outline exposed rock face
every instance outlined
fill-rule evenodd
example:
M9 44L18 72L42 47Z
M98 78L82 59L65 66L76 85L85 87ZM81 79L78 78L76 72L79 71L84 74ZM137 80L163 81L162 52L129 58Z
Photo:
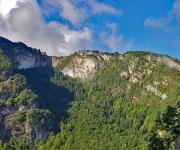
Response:
M30 52L25 53L27 52L24 53L24 55L22 52L18 51L15 53L19 56L15 57L14 56L13 62L14 60L13 65L14 63L13 68L18 69L26 69L39 67L44 66L46 66L50 64L50 62L49 58L44 55L34 54ZM18 54L19 53L21 54Z
M10 74L11 71L9 69L8 71L4 71L0 72L0 82L7 80L9 78Z
M158 56L157 61L166 65L171 68L176 69L180 71L180 64L171 59L167 57L159 57Z
M26 134L27 138L31 141L35 140L42 140L46 139L49 135L51 133L53 133L54 123L53 117L51 113L47 110L38 109L34 108L35 109L30 109L27 115L27 118L25 126Z
M74 78L80 78L84 79L88 77L91 74L93 74L97 66L96 65L95 61L89 58L85 59L84 58L80 58L78 59L74 59L74 65L71 65L67 67L66 67L61 71L66 75L68 75Z
M138 68L138 63L141 62L140 58L135 55L131 54L119 54L103 53L96 51L80 51L63 58L64 59L70 59L61 70L63 74L68 75L74 78L87 79L93 76L98 69L102 68L105 64L109 62L109 60L114 58L114 56L118 56L119 60L125 61L125 62L129 61L129 63L127 67L120 75L121 76L129 79L130 82L134 83L138 83L142 78L142 76L148 75L152 73L152 68L157 65L159 64L163 64L170 68L178 70L180 70L180 64L174 60L165 56L163 56L155 54L148 53L144 56L142 56L142 59L147 62L145 64L148 68L139 72L134 71ZM57 58L53 58L53 66L56 67L61 61ZM154 64L148 67L149 63L150 63ZM138 69L141 70L141 68Z
M152 92L157 96L161 97L162 101L163 100L167 98L167 95L166 94L159 91L158 89L151 85L147 85L147 87L146 87L149 92Z
M173 59L168 57L169 56L159 56L161 55L154 57L156 56L149 55L147 56L146 57L147 61L151 62L152 61L154 60L156 63L163 64L170 68L175 69L180 71L180 63L179 63Z
M97 70L103 66L104 66L104 64L108 62L108 60L112 57L109 55L104 53L100 53L96 51L79 51L81 52L77 52L75 56L72 59L70 63L65 66L62 70L62 72L63 74L68 75L74 78L78 78L85 79L91 78Z
M91 79L96 72L102 68L105 67L107 63L113 64L111 65L115 64L114 61L119 61L124 67L119 66L119 68L115 66L117 70L120 69L121 71L118 75L127 81L128 84L127 87L129 90L132 85L140 84L143 90L142 94L146 94L151 93L162 100L166 100L168 97L168 93L165 89L167 88L170 81L169 77L167 76L163 76L160 78L156 80L154 79L156 75L156 69L161 66L165 66L164 69L174 69L178 71L180 71L180 66L179 62L175 60L165 56L151 53L139 54L134 53L118 54L114 55L110 54L102 53L95 51L81 51L83 52L78 52L66 57L61 59L66 60L63 67L61 68L61 72L66 75L70 76L74 78L79 78L84 80L89 79ZM59 62L57 57L54 62L55 66L58 66L58 62L62 63L60 60ZM160 77L159 73L156 77Z
M41 53L40 50L34 49L31 48L20 42L12 42L2 37L0 37L0 47L4 52L8 58L9 58L12 63L13 70L14 69L25 69L34 68L38 67L51 65L51 61L50 57L48 57L45 53Z

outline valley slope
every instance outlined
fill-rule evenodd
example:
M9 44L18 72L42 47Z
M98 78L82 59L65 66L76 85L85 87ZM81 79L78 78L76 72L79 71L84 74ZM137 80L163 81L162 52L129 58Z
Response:
M180 96L180 61L166 56L143 51L129 52L124 54L114 53L104 53L97 51L80 51L64 57L50 57L42 53L38 50L28 47L22 43L14 43L2 37L0 39L0 63L0 137L2 141L2 149L66 149L76 149L80 150L89 149L148 149L148 139L150 131L153 129L157 116L163 112L168 105L174 106L177 102Z

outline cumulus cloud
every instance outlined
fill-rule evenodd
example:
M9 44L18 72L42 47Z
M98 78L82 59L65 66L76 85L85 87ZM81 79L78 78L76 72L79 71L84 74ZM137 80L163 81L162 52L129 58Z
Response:
M92 12L96 14L97 13L104 13L117 14L121 14L122 13L121 10L117 10L117 9L110 5L104 4L94 0L89 0L89 4L92 8Z
M165 18L157 19L151 18L147 18L144 23L144 26L148 27L159 28L163 27L167 24L168 18L167 19Z
M92 35L91 30L85 27L82 30L78 31L70 29L69 27L64 25L57 22L46 22L42 19L42 15L39 7L35 0L27 0L24 2L20 2L16 1L18 6L14 5L15 8L11 9L6 18L3 18L1 13L0 20L0 35L6 37L7 37L14 41L21 41L26 43L30 46L39 48L46 52L50 55L66 55L78 49L85 48L86 48L92 44Z
M151 33L154 35L166 44L167 43L173 47L173 49L177 49L179 50L180 32L180 0L175 0L173 4L172 9L168 11L165 15L159 18L154 18L150 17L145 20L144 25L144 26L149 28L150 29L154 29L151 31L156 31Z
M18 7L17 6L17 2L22 2L25 0L0 0L0 14L4 17L6 17L12 8Z
M60 13L62 17L67 19L68 20L73 24L78 24L82 21L87 18L87 14L86 10L82 8L78 8L74 5L73 4L71 1L67 0L66 1L64 0L60 0L58 1L60 6L61 6L61 11Z
M89 17L93 15L106 13L107 14L120 15L122 14L121 10L119 10L112 6L98 1L99 0L86 0L88 1L80 0L75 0L77 1L71 0L45 0L43 4L44 4L45 7L49 7L50 6L54 8L59 9L60 16L69 21L74 25L79 25ZM82 6L84 7L81 7Z
M161 28L166 28L166 29L170 27L175 22L178 24L175 24L179 26L180 24L179 25L180 21L180 0L175 0L173 4L173 7L172 8L166 15L159 18L154 18L150 17L145 20L144 25L144 26L148 27L159 28L163 29Z
M95 34L94 33L93 28L86 26L81 22L85 21L89 17L95 14L109 13L110 14L119 14L122 12L116 9L112 6L107 4L103 4L96 0L86 0L88 1L80 0L75 1L73 0L44 0L40 6L36 0L0 0L0 36L3 36L13 41L21 41L25 43L29 46L38 48L45 52L49 55L67 55L77 50L82 49L94 49L97 44L102 43L106 45L107 47L112 48L124 47L130 44L126 43L123 36L118 34L116 29L114 29L118 27L108 27L110 31L101 33L98 43L94 39ZM74 27L71 26L62 22L50 20L48 22L44 20L44 15L48 15L53 12L57 13L58 10L59 16L69 21Z
M124 51L128 49L132 48L132 43L133 45L132 41L127 41L125 40L123 35L121 35L117 34L117 24L113 23L111 24L107 24L106 26L107 30L105 32L101 33L100 37L104 44L107 46L112 50L119 51L119 48L121 48L121 53L123 48L124 50Z

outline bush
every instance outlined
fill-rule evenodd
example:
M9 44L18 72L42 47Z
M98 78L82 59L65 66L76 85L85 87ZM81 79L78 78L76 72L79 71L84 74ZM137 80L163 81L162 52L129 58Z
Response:
M16 99L16 101L17 101L19 105L26 105L35 103L37 101L38 97L31 89L26 89L24 90L20 93Z
M0 72L4 71L8 71L11 67L11 62L9 60L4 54L0 48Z
M45 129L43 130L52 130L54 126L53 116L51 112L47 110L41 109L32 109L28 111L27 116L27 124L33 128L39 129L41 130Z
M18 74L14 75L11 79L12 83L12 91L14 95L17 93L18 93L25 88L26 82L27 84L25 77L24 76L20 74Z

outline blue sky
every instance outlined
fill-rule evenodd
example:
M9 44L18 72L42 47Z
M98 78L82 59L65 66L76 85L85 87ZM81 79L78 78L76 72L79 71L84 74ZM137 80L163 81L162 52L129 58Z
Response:
M32 22L27 23L27 29L23 26L25 34L21 36L16 32L23 32L17 30L22 28L20 26L27 22L28 20L18 19L18 27L16 22L16 29L12 23L11 32L3 26L7 31L1 35L3 35L15 41L22 41L28 44L28 45L42 49L50 55L65 55L80 49L96 49L113 52L114 51L124 52L128 50L146 50L169 55L180 59L180 0L102 0L37 0L10 0L16 3L6 14L6 17L11 21L7 22L8 26L16 16L14 14L19 14L23 11ZM0 1L0 8L5 6L3 6ZM35 10L32 12L27 12L29 11L33 9ZM11 1L9 0L0 0L3 1ZM24 18L21 14L19 17ZM0 17L1 21L3 17ZM37 24L33 22L35 20ZM28 24L34 24L31 26ZM31 7L31 9L27 8Z
M173 8L173 5L175 1L171 0L125 0L127 1L119 0L114 1L110 0L101 0L102 3L113 6L116 9L121 11L121 14L117 15L108 14L104 14L92 16L83 22L80 26L93 26L94 30L96 30L97 34L98 34L104 30L107 30L107 27L103 26L106 24L116 24L117 28L117 35L122 35L128 41L132 42L131 46L126 48L138 50L145 50L157 52L167 54L176 57L180 58L180 44L176 46L173 42L174 38L180 38L180 37L175 37L175 35L166 35L169 37L164 36L164 31L160 31L156 29L144 26L144 23L149 17L159 19L166 16ZM62 19L58 19L62 17L60 16L57 17L57 14L53 14L46 20L56 19L73 27L71 23L67 22ZM114 49L105 45L101 45L100 47L96 46L98 48L111 51ZM122 51L120 44L118 50L118 46L115 46L115 51Z

